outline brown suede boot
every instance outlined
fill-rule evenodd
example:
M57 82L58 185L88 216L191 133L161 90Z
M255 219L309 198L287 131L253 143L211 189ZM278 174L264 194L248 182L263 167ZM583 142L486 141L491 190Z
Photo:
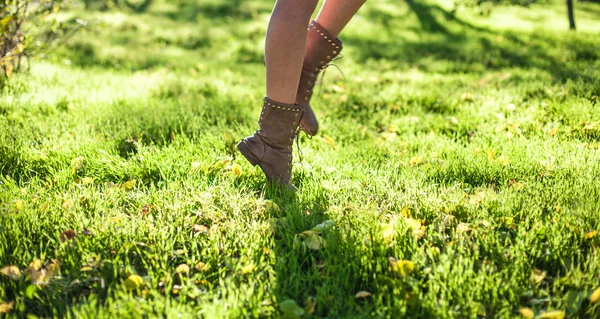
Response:
M295 191L298 189L290 182L292 169L292 149L294 137L296 136L300 118L302 117L303 110L302 106L276 102L265 97L264 102L259 121L259 129L251 136L244 138L237 146L240 151L249 162L253 165L259 165L269 181L284 188Z
M306 48L306 52L296 99L296 103L304 107L304 113L300 121L300 127L309 135L315 135L318 130L318 123L314 113L310 105L310 101L317 78L320 72L325 69L334 58L339 55L342 49L342 43L340 39L335 38L316 21L312 21L308 28Z

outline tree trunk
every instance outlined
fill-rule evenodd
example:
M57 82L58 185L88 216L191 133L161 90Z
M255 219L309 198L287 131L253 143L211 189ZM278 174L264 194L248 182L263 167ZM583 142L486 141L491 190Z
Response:
M567 7L568 11L569 25L571 30L575 30L576 28L574 15L573 6L573 0L567 0Z

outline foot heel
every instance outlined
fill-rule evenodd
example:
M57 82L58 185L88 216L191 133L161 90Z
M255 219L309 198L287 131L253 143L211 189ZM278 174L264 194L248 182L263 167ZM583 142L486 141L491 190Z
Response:
M238 151L239 150L246 159L254 166L258 165L259 161L249 149L247 145L242 141L237 144Z

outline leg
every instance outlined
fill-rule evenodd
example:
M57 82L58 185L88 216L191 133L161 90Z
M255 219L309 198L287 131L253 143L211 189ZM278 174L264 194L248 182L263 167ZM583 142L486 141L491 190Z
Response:
M311 23L308 29L307 35L306 52L304 58L301 76L296 97L296 103L304 107L304 111L303 116L300 122L300 127L309 135L315 135L318 130L318 122L310 104L311 99L318 74L327 67L332 60L339 55L342 48L342 42L337 36L359 9L367 0L326 0L316 20Z
M269 24L266 37L265 56L267 71L267 95L270 99L283 103L293 104L295 100L306 46L306 31L310 18L316 7L318 0L277 0Z
M367 0L326 0L316 19L317 22L334 36L337 37L342 30L361 7Z

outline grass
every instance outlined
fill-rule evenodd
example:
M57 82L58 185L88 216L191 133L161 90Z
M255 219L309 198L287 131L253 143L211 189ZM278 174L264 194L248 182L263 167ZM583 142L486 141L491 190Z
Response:
M346 55L339 63L346 77L330 69L314 104L322 130L314 139L300 138L304 161L295 163L293 180L301 192L284 195L266 186L261 171L245 162L233 147L238 140L255 130L264 89L263 38L271 1L212 2L155 2L146 13L71 11L63 19L82 18L92 23L44 61L33 61L31 71L13 76L0 98L0 267L14 265L23 273L13 279L0 274L0 304L13 304L6 317L282 317L295 318L294 311L302 307L306 318L519 318L521 308L531 308L540 319L565 312L568 317L591 318L600 316L600 307L591 293L600 286L600 182L600 73L597 4L577 3L578 31L569 33L562 3L525 8L495 7L490 17L480 17L474 9L460 8L454 16L446 2L368 2L343 34Z

